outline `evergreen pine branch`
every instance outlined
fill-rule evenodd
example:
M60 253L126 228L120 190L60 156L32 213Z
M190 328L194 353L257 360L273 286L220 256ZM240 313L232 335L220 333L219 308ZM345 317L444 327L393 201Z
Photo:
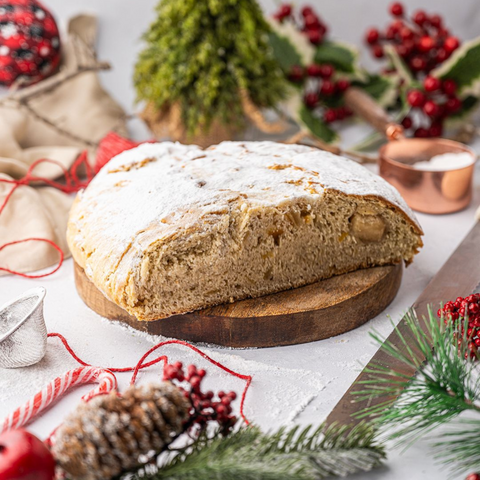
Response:
M480 420L463 420L457 422L454 431L442 434L442 441L433 444L436 451L436 458L441 459L445 464L454 466L456 472L463 473L480 470L480 447L479 443L480 433Z
M399 371L395 371L381 365L375 365L367 370L369 378L362 382L363 390L355 392L361 400L381 397L386 399L378 405L364 409L358 415L359 417L374 416L384 434L390 439L395 439L400 444L410 444L439 426L450 422L460 414L469 411L480 415L480 379L474 358L471 360L466 333L467 321L465 321L463 337L457 326L452 321L446 325L429 309L427 318L418 319L413 311L408 314L406 320L408 328L404 336L396 329L401 345L393 345L374 332L372 336L388 354L410 368L414 367L418 372L414 378ZM468 423L468 427L462 422L456 422L454 432L441 435L441 440L435 444L440 459L449 464L461 464L471 469L480 467L480 447L478 441L480 430L480 416L478 421Z
M282 429L272 434L263 434L259 428L254 426L240 429L227 437L202 435L187 449L171 457L158 472L132 477L136 479L165 480L284 480L318 480L332 475L343 476L360 471L368 471L381 463L385 457L384 449L377 441L373 427L361 424L352 429L333 426L325 430L322 426L313 431L311 426L301 430L297 426L290 430Z

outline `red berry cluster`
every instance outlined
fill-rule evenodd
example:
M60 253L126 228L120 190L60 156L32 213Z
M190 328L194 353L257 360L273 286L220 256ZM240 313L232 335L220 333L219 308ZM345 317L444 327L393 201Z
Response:
M444 307L439 309L437 313L438 317L444 319L445 323L454 322L458 333L460 334L458 341L459 347L462 343L464 332L464 319L468 317L468 323L466 335L468 340L468 346L470 358L477 358L477 351L480 346L480 294L472 294L464 298L459 297L454 301L447 302Z
M347 79L341 78L334 81L335 70L333 66L329 64L312 64L302 71L301 81L306 74L307 79L304 97L304 102L308 109L316 110L323 116L323 120L327 123L331 123L338 120L342 120L354 114L349 108L343 105L335 106L331 106L341 104L341 97L350 85L350 83Z
M201 388L202 381L206 375L205 369L199 369L194 365L188 365L185 375L182 362L176 362L174 363L165 365L163 377L165 381L174 381L180 384L179 387L183 390L186 397L190 399L193 409L191 416L191 425L205 426L209 422L214 421L218 423L222 433L227 434L233 427L237 421L237 417L232 414L232 410L231 403L237 398L237 394L233 391L226 393L220 390L217 394L218 399L215 399L215 395L213 391L209 391L203 392Z
M462 108L462 101L456 96L457 88L456 83L452 80L447 79L442 81L436 77L430 76L426 76L423 82L423 91L415 88L407 92L407 102L412 108L411 115L404 117L402 124L406 130L412 130L415 137L423 138L430 137L438 137L442 135L444 122L447 117L456 113ZM414 115L416 115L416 123L414 120Z
M301 9L301 16L296 20L293 9L291 4L282 4L274 15L274 18L278 21L282 23L287 19L295 22L299 27L308 37L311 43L315 45L318 45L322 43L326 35L328 30L327 26L311 7L306 6Z
M305 84L305 89L303 100L306 107L316 112L327 123L343 120L354 113L342 104L342 95L350 86L349 80L345 78L338 78L334 67L330 64L323 64L313 63L305 68L299 65L294 65L288 73L289 80L298 84ZM327 31L327 27L319 18L311 7L307 6L301 9L302 22L296 22L294 12L291 5L283 4L274 17L282 23L288 19L294 22L299 30L307 34L313 44L321 43ZM321 41L316 41L318 33L321 37Z
M365 39L374 57L379 58L384 58L384 46L388 44L393 46L400 57L402 57L415 76L428 73L439 64L445 61L460 45L460 41L445 28L443 18L436 14L428 15L424 10L418 10L410 17L406 16L402 3L397 2L390 5L390 13L395 19L383 32L376 28L372 28L367 31Z

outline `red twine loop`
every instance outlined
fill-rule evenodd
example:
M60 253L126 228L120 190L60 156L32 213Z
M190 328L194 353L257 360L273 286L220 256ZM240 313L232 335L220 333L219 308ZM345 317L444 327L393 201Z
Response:
M132 378L130 384L135 385L139 371L159 363L163 361L166 365L168 362L168 357L163 355L145 363L144 362L153 352L164 346L171 344L176 344L186 346L217 367L229 374L246 382L241 398L240 407L240 415L247 425L251 424L244 414L244 405L247 393L252 381L252 376L241 374L230 369L213 359L196 347L184 341L174 339L161 342L148 350L139 361L135 367L115 368L107 368L105 369L115 373L133 372ZM80 359L69 344L65 337L58 333L49 333L48 336L58 338L62 343L68 352L80 365L88 367L93 366Z
M21 240L13 241L0 246L0 251L1 251L9 246L23 243L33 241L44 242L50 245L59 252L60 258L58 263L56 267L51 271L44 274L35 275L22 273L20 272L3 267L0 267L0 271L2 271L19 276L26 278L32 279L36 279L46 277L51 275L58 271L61 267L63 263L64 259L64 254L61 248L54 242L48 239L40 238L29 238Z
M87 187L99 170L115 156L124 151L134 148L141 144L122 137L112 131L104 137L100 142L94 168L88 163L88 152L84 151L80 154L68 170L62 164L57 161L48 159L41 159L37 160L30 165L25 176L20 179L6 179L0 178L0 182L13 185L12 189L8 192L3 202L0 206L0 215L1 215L10 199L18 187L23 186L27 186L33 183L39 183L43 185L47 185L68 194L76 192ZM0 271L2 271L27 278L42 278L53 274L62 266L64 258L64 254L59 246L54 242L48 239L35 237L11 242L0 246L0 251L11 245L31 241L41 241L49 244L60 253L60 258L56 268L46 274L38 275L31 275L25 274L6 268L0 267ZM59 167L64 177L64 183L57 182L53 180L43 177L34 175L33 171L40 163L49 163ZM79 169L83 164L87 178L82 181L79 177Z

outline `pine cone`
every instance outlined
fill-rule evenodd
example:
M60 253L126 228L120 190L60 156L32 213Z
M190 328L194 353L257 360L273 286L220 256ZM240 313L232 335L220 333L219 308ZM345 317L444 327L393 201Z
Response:
M55 434L54 444L52 450L58 465L74 480L107 480L139 465L139 457L152 451L159 452L171 443L174 437L184 431L184 423L188 419L191 405L181 390L170 382L164 382L159 385L149 385L129 388L122 397L115 392L96 397L87 403L82 403L65 421Z

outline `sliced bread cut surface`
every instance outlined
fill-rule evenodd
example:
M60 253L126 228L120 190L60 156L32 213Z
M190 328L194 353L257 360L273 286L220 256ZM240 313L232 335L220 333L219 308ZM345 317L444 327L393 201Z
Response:
M67 239L74 258L97 287L111 300L141 320L154 320L248 297L255 297L304 285L336 275L367 267L411 261L421 246L422 231L414 216L397 191L384 180L352 161L308 147L267 142L226 142L203 150L198 147L165 142L157 144L146 144L121 154L104 167L84 192L78 195L70 215Z

